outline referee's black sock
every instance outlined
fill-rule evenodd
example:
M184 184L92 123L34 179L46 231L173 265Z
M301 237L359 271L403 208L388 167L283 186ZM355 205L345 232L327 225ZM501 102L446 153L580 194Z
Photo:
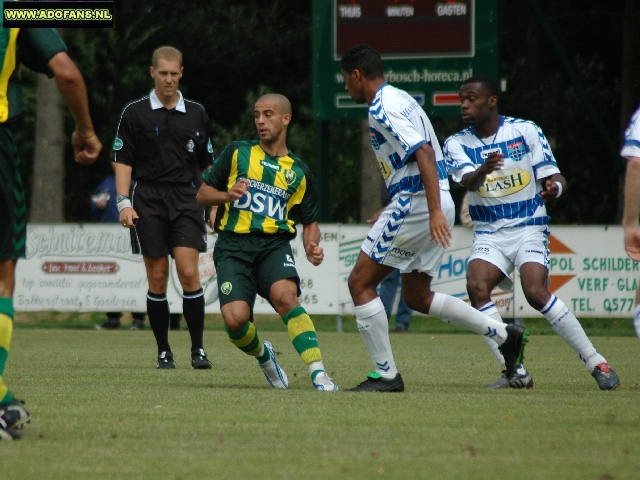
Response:
M166 294L156 294L149 292L147 294L147 311L149 319L149 323L154 334L158 348L158 353L165 351L171 351L168 340L169 322L169 305L167 299Z
M204 292L202 288L192 292L183 291L183 314L190 334L192 345L192 351L198 349L203 348L203 339L204 319L205 315L204 311L205 305L204 296Z

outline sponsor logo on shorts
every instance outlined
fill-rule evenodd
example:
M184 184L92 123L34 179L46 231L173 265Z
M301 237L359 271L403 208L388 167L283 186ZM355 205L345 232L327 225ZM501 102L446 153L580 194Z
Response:
M290 169L286 169L283 173L284 173L285 182L289 185L290 185L295 182L295 181L297 177L296 173L294 171Z
M195 144L192 139L189 139L188 143L187 144L187 149L189 153L193 153L195 146Z
M485 247L476 247L472 249L472 254L479 255L485 255L485 256L489 255L490 251L489 248Z
M116 136L113 143L112 148L113 150L117 151L121 150L123 146L123 140Z
M262 166L276 171L280 171L281 169L280 165L274 165L267 162L263 160L261 160L260 163Z
M286 253L286 258L284 263L283 264L284 267L291 267L295 268L295 264L294 260L291 255L287 254Z
M408 251L400 248L395 247L389 252L388 256L391 257L401 259L407 259L411 258L415 256L415 252Z
M225 282L220 287L221 294L228 295L230 294L232 290L232 286L231 282Z
M545 253L541 251L528 249L529 250L525 250L525 253L535 253L541 255L542 255Z
M375 242L374 241L370 236L367 236L366 239L371 242Z

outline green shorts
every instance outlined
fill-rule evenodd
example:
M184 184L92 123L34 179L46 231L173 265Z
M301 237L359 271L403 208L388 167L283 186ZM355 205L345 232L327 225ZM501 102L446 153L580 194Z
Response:
M26 247L26 231L27 215L24 189L19 169L19 159L11 131L5 126L0 126L0 260L14 260L25 257Z
M296 283L298 297L301 293L299 286L300 280L296 269L290 244L290 237L283 235L261 234L237 234L229 232L220 232L214 251L214 260L216 268L220 306L239 300L246 301L252 312L257 294L270 302L269 295L272 284L283 279L292 279Z

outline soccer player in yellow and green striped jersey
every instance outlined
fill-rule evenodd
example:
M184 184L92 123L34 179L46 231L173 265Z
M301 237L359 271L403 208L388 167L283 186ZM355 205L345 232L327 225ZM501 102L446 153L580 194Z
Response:
M86 88L81 74L66 52L66 46L54 29L46 28L0 28L0 277L0 439L13 440L20 436L14 431L29 421L29 414L13 396L4 382L4 374L12 340L14 308L12 299L15 281L15 270L17 259L25 256L26 224L26 204L23 184L21 179L18 154L12 133L22 109L22 92L19 80L20 61L31 69L53 77L74 118L76 126L72 139L77 163L92 164L97 158L102 146L94 132L89 112Z
M311 173L306 165L286 147L287 128L291 120L291 105L287 98L278 94L266 94L255 103L254 116L260 140L233 142L225 147L212 166L202 177L204 181L197 196L199 204L218 206L214 229L218 234L214 252L221 310L230 341L242 351L256 358L269 384L275 388L288 389L288 378L276 360L273 344L261 340L251 319L257 294L268 300L286 324L294 347L308 367L314 387L321 391L337 391L338 387L325 371L313 322L298 301L300 293L299 280L290 244L296 233L296 224L303 224L303 243L307 259L316 266L323 262L324 250L319 246L320 232L316 219L318 213L317 198Z

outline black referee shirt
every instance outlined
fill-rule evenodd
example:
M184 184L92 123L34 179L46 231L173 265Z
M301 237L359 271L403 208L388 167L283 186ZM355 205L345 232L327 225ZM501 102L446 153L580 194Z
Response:
M199 172L213 163L213 151L210 139L209 120L204 108L201 104L185 99L179 91L180 100L174 109L168 110L159 100L154 89L150 94L127 105L122 112L113 146L114 161L131 166L133 179L139 181L149 180L165 182L184 183L194 182L199 185Z

